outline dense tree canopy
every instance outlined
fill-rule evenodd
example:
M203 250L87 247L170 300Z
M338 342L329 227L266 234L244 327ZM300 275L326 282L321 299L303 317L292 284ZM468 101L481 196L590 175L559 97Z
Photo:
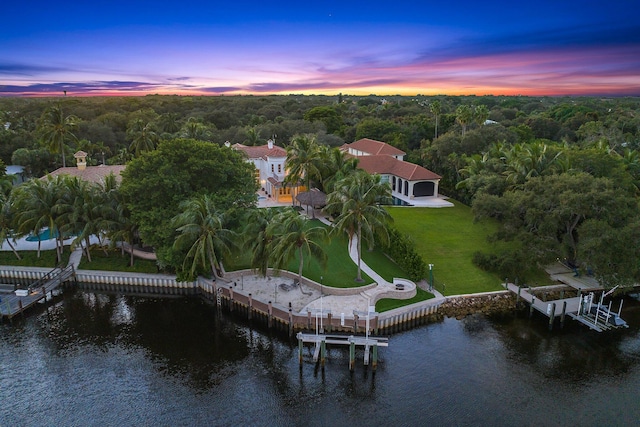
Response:
M599 254L592 249L582 249L583 242L589 242L589 248L599 247L593 242L615 236L628 225L630 220L638 217L639 211L637 201L633 195L617 187L613 181L607 178L596 178L586 172L535 177L528 180L523 188L505 192L502 196L483 193L477 196L473 205L474 212L478 218L491 217L499 219L501 227L496 237L503 240L520 242L521 246L518 250L524 251L518 258L545 265L558 259L566 259L570 265L580 265L586 269L590 269L601 262ZM633 274L636 270L627 268L628 272Z
M440 192L468 204L476 203L530 205L535 212L541 200L550 197L544 190L537 200L530 200L537 182L568 184L574 176L580 176L612 195L612 202L637 203L640 190L640 98L600 98L477 96L340 96L275 96L195 97L165 96L90 98L0 98L0 160L25 166L27 175L39 176L60 166L60 155L53 155L43 145L69 156L78 149L89 153L89 164L126 164L137 150L141 157L129 165L120 210L122 214L131 208L132 217L123 214L112 224L114 236L132 242L138 225L146 243L163 248L170 247L175 231L166 225L181 201L193 195L211 193L216 209L226 210L229 194L239 194L238 205L252 202L254 188L249 165L239 166L241 178L235 165L243 164L220 154L225 141L260 145L273 138L282 147L306 148L291 141L295 135L307 135L316 142L315 156L294 175L329 192L355 165L330 148L362 138L380 139L407 152L406 158L441 175ZM582 218L572 234L577 244L570 252L563 239L556 238L544 252L571 255L612 283L625 281L614 273L615 269L638 278L636 254L629 250L615 258L611 248L624 249L620 242L635 235L633 209L620 209L624 225L595 213L573 193L594 201L602 201L586 191L586 183L580 189L557 190L566 196L556 202L573 204ZM542 251L547 234L521 219L519 211L503 208L498 216L531 251ZM160 139L166 144L188 138L211 141L205 145L216 152L216 161L199 151L179 148L196 142L178 143L164 155L151 151ZM613 243L603 246L589 237L597 231ZM511 264L532 258L521 253L512 256ZM222 167L209 167L220 160ZM237 180L248 185L235 187ZM297 163L302 164L304 149Z
M176 139L160 142L156 150L145 152L138 158L131 161L124 172L121 190L125 198L133 220L139 227L140 235L144 242L159 249L172 247L175 235L175 228L171 224L171 219L179 213L179 205L186 200L199 195L208 195L211 202L221 211L255 205L257 185L253 174L254 170L253 165L245 161L241 154L231 149L206 142L186 139Z

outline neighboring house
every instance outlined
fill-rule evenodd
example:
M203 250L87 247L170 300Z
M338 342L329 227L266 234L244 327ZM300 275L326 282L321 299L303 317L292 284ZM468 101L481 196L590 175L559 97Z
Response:
M238 143L231 145L227 142L225 145L235 150L243 152L246 156L255 166L255 177L261 189L270 197L277 201L291 201L293 187L284 185L284 180L286 176L285 165L287 154L285 149L274 144L274 140L268 140L267 145L255 146L248 146Z
M79 151L74 154L76 161L76 167L65 167L57 169L44 176L47 177L54 177L58 175L63 175L76 176L85 181L96 183L103 183L105 178L112 173L116 176L117 181L121 182L121 173L126 167L126 165L111 165L87 166L86 162L87 152Z
M438 190L441 177L435 173L415 164L403 160L406 153L386 143L370 139L363 139L344 145L340 148L359 159L358 167L368 172L381 175L382 182L390 182L392 190L392 196L411 204L419 204L423 202L431 204L438 199ZM448 206L448 201L437 205Z
M26 179L24 169L24 167L20 165L6 165L6 175L12 177L12 181L13 185L22 184Z

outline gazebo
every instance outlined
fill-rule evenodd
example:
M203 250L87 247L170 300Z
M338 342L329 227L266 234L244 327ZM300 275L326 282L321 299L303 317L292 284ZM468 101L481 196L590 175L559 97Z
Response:
M324 207L326 204L326 194L319 190L314 188L309 191L301 192L296 196L296 200L302 205L311 206L312 210L318 207Z

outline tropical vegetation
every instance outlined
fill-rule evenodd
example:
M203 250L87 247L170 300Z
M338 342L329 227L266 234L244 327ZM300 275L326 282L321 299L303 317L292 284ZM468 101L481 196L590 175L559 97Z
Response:
M191 271L194 264L184 263L190 247L174 244L179 234L171 223L185 200L208 195L217 211L225 214L228 228L240 233L245 212L254 202L253 167L223 147L226 141L258 145L268 138L288 149L291 179L330 194L340 190L342 181L352 175L357 162L335 148L360 138L379 139L403 150L409 160L441 175L440 192L470 207L478 220L495 220L491 245L499 243L510 249L499 252L479 251L473 256L476 267L493 275L537 274L517 266L539 267L556 258L593 275L607 285L635 283L640 277L636 239L640 182L640 101L636 98L576 98L401 96L194 97L158 96L119 98L0 98L0 159L6 164L21 164L27 177L39 177L67 163L71 154L79 149L88 153L88 165L128 163L121 188L93 186L61 179L36 181L11 188L3 184L1 190L5 197L2 226L9 239L48 225L75 236L74 245L88 246L87 236L98 231L98 236L112 241L153 246L158 252L161 268ZM261 228L263 251L274 237ZM252 264L259 270L266 268L264 252ZM429 256L419 242L413 243L423 260ZM408 233L395 219L399 233Z

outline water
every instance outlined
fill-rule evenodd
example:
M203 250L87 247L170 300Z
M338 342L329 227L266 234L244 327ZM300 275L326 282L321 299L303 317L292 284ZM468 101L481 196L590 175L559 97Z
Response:
M44 241L52 239L58 237L58 233L56 230L52 236L49 228L45 228L45 229L41 231L36 235L30 234L30 235L26 237L26 241L32 242L39 241Z
M392 196L390 205L397 206L413 206L413 205L401 199L394 196Z
M64 301L23 321L0 325L0 425L55 425L183 425L354 426L377 425L419 426L424 425L637 425L640 420L640 305L627 302L623 315L632 328L607 334L592 333L571 321L565 330L549 333L541 316L531 320L511 314L491 319L478 315L459 321L450 319L392 336L389 347L380 350L381 361L375 374L362 366L362 353L358 351L356 371L349 374L347 349L330 349L325 373L315 367L306 349L303 370L299 370L297 345L258 326L215 315L214 309L197 299L157 299L76 292L65 295Z

